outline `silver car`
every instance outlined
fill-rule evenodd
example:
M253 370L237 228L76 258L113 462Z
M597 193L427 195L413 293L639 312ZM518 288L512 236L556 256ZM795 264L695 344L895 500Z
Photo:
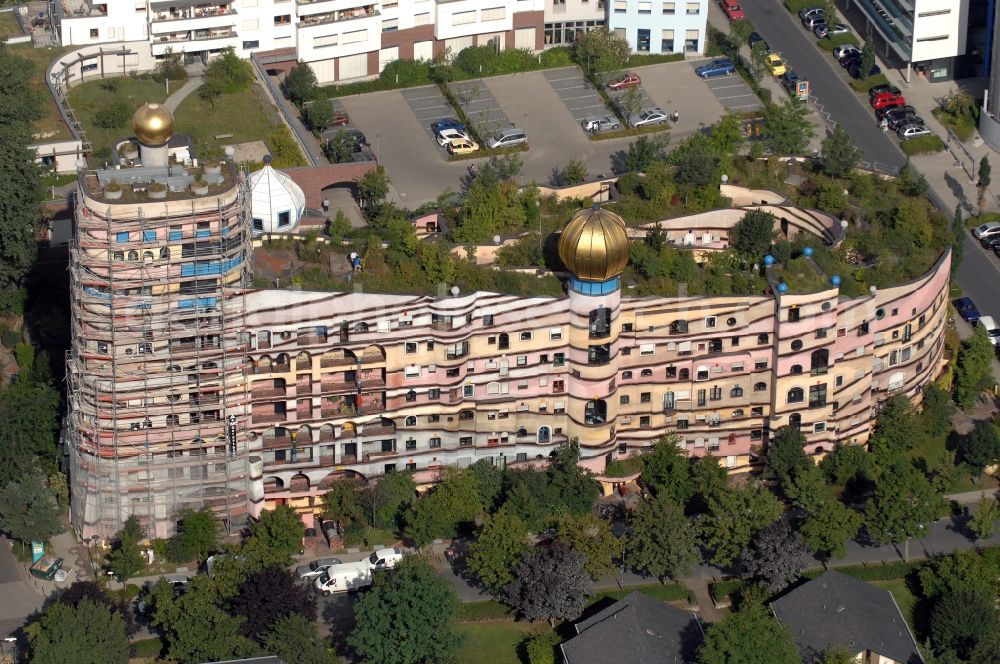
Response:
M593 116L584 118L581 122L581 126L584 131L592 132L614 130L621 128L619 122L610 116L606 115L604 116Z
M909 124L898 128L897 133L900 139L904 140L932 134L931 132L926 126L918 124Z
M313 561L307 564L301 565L296 568L296 576L300 579L313 579L319 577L329 566L336 565L343 563L340 559L331 557L329 558L321 558Z
M649 108L632 115L629 118L629 123L632 127L636 127L656 125L665 123L668 119L666 112L659 108Z

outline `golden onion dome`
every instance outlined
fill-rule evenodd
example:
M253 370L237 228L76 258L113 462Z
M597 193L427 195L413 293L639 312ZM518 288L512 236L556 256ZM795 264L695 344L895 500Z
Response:
M579 211L571 219L561 234L558 247L560 258L572 274L582 281L597 282L607 281L620 275L629 261L629 240L624 222L620 216L595 205L591 208Z
M165 145L173 134L174 126L174 120L170 111L161 104L147 103L138 109L133 116L132 125L134 134L143 145L152 146Z

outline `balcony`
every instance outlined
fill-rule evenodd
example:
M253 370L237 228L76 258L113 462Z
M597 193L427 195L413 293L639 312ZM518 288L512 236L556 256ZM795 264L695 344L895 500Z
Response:
M298 24L300 28L305 27L310 27L316 25L340 22L379 16L379 12L376 10L374 5L369 5L364 7L354 8L341 11L333 11L308 15L304 15L300 12Z
M388 425L381 425L379 426L366 426L362 428L361 436L366 437L371 436L395 434L395 427Z
M232 27L236 25L237 19L237 13L231 5L222 6L216 5L200 5L193 7L163 9L152 12L150 20L150 29L154 36L161 33L176 33L187 30L193 30Z
M342 392L346 391L353 392L356 388L356 384L352 382L340 381L321 381L320 386L321 392L325 393L330 392Z
M344 366L352 366L357 363L356 358L344 356L338 357L327 357L325 356L321 358L320 365L321 368L332 368Z

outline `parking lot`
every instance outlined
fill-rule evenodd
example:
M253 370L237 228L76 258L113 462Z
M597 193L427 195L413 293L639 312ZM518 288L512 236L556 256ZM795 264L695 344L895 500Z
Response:
M450 117L455 117L455 111L437 86L424 86L415 88L403 89L400 93L416 119L432 142L434 146L438 147L435 134L430 127L431 123L440 119ZM437 151L447 158L447 153L442 150Z
M466 118L480 138L484 142L499 129L512 126L512 122L508 118L483 79L471 80L448 84L448 88L461 107Z
M763 110L763 105L745 81L737 73L730 76L722 76L706 79L704 81L717 100L726 110L738 113L752 111ZM704 63L692 63L692 69Z
M558 99L569 112L578 125L583 118L590 116L598 116L612 113L599 94L585 78L582 71L576 67L561 68L543 71L543 75L557 95Z

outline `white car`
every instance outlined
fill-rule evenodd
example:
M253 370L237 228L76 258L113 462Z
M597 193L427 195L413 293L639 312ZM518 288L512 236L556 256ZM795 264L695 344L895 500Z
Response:
M662 124L667 122L668 116L661 108L649 108L641 111L629 117L629 124L634 127L648 126Z
M931 131L926 126L919 124L909 124L899 128L896 132L900 139L906 140L922 136L930 135Z
M436 136L437 142L443 147L450 143L453 139L459 139L470 140L470 136L467 133L454 128L447 128L438 132Z
M602 116L591 116L584 118L581 122L581 126L583 130L588 132L599 131L618 130L620 126L617 120L607 115Z
M851 53L860 53L861 49L857 46L853 44L844 44L834 48L832 52L834 58L839 61Z
M978 226L973 230L973 234L976 239L981 239L987 236L1000 232L1000 221L991 221Z

